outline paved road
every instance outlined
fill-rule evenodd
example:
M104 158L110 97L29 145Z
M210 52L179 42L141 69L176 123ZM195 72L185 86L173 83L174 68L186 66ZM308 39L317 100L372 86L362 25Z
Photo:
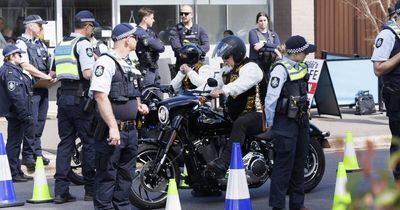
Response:
M341 160L341 154L337 153L326 153L326 168L324 177L319 185L312 192L307 194L305 204L308 208L316 210L327 210L331 208L334 191L335 187L337 162ZM190 194L190 190L180 190L179 192L182 209L199 210L219 210L224 209L224 196L207 198L193 198ZM52 204L27 204L22 207L14 207L15 210L40 209L43 210L60 210L64 209L85 210L93 209L92 203L83 201L83 187L79 186L71 186L71 193L77 196L78 201L76 202L58 205ZM253 210L263 210L268 209L269 181L259 189L251 189L250 192ZM373 174L377 174L378 171L383 170L389 173L385 164L388 154L388 149L383 150L377 150L373 159ZM21 200L25 200L31 197L33 182L29 182L27 183L15 183L14 185L16 189L17 199ZM359 151L357 155L361 165L361 159L366 156L364 151ZM51 194L53 193L54 179L48 179L48 180L50 186ZM132 207L133 210L137 210L137 208Z

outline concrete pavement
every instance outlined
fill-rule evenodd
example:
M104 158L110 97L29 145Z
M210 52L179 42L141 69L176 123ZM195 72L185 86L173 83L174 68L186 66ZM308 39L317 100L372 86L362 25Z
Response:
M389 148L391 135L388 124L388 119L385 113L380 112L370 115L354 115L355 109L341 108L342 118L335 116L326 115L318 116L316 108L312 110L312 118L311 122L323 131L329 131L331 135L328 140L332 148L325 149L325 152L340 151L344 149L343 139L345 138L346 131L351 131L353 135L354 145L356 149L361 149L365 148L366 143L369 139L377 148ZM59 140L58 133L57 120L54 113L49 113L45 129L42 139L42 146L44 150L44 155L50 159L51 161L50 165L46 167L46 174L49 176L53 176L55 171L55 162L57 146ZM6 141L7 137L7 122L4 118L0 118L0 132L3 133L4 140Z

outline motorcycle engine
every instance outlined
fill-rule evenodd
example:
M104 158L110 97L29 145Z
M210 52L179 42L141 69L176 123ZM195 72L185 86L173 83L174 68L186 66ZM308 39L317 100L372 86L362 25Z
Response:
M265 159L263 154L258 152L248 152L243 158L244 167L246 172L248 185L249 184L255 184L265 180L269 178L271 170Z

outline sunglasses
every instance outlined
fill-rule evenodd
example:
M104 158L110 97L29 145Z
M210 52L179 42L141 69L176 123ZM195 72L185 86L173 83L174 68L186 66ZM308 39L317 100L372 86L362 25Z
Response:
M180 12L180 16L188 16L190 13L191 12Z
M138 39L137 36L133 35L128 36L131 37L135 39L136 41Z
M229 54L228 55L224 55L223 54L222 59L225 60L229 59L230 55Z
M86 26L92 26L90 27L94 28L94 25L92 24L86 24Z

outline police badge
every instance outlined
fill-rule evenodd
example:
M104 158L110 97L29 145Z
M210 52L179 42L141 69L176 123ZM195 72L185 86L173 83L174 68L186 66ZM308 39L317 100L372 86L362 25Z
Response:
M272 77L271 82L271 87L274 88L278 87L280 82L280 78L276 77Z
M16 85L15 81L9 81L8 84L8 90L10 91L14 91L16 87Z
M104 72L104 66L100 65L98 66L97 66L95 71L95 75L98 77L102 76Z

